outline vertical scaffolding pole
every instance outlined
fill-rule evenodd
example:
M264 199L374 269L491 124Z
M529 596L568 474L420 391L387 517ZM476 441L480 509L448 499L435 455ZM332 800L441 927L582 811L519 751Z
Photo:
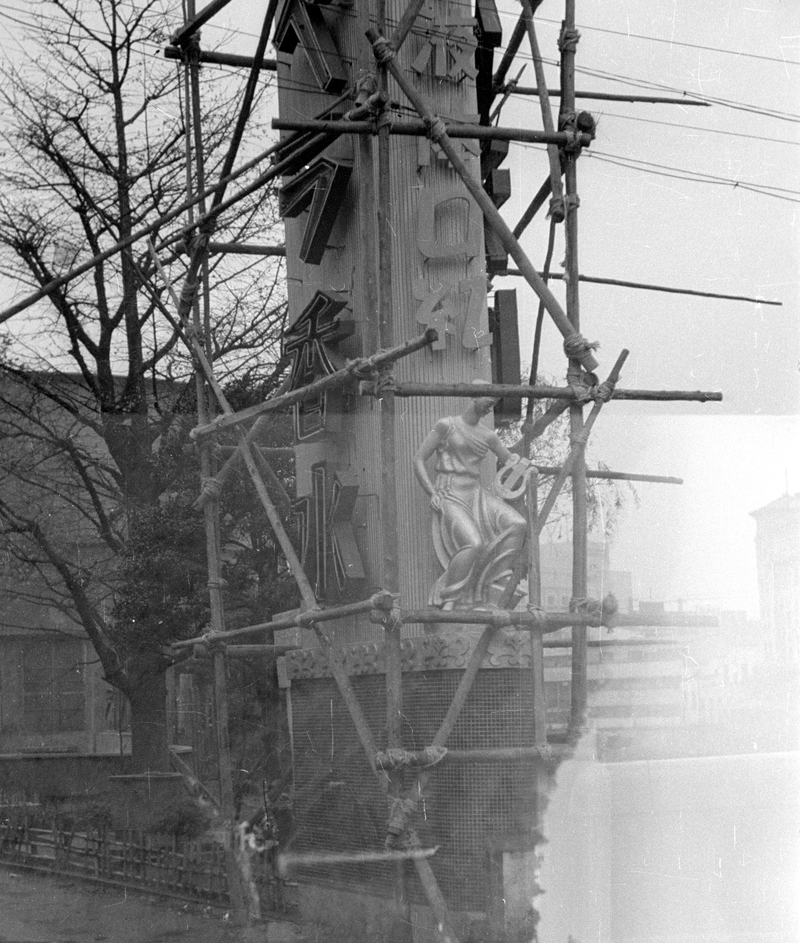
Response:
M378 121L377 150L377 195L376 208L378 239L378 299L377 322L378 349L385 349L393 345L392 314L392 261L390 131L389 115L384 106ZM399 592L399 555L397 493L396 488L395 396L387 391L379 402L381 451L381 503L382 587L395 595ZM391 749L402 748L402 702L401 629L399 621L388 618L384 626L384 650L386 670L386 748ZM392 943L408 943L414 935L407 902L407 879L405 862L399 861L395 863L395 901L398 918L392 930ZM403 789L402 773L392 771L389 775L389 796L399 798ZM378 66L378 91L384 102L388 102L388 76L385 66ZM386 31L386 0L377 0L377 24L382 36Z
M580 332L578 237L577 152L566 153L565 169L566 211L566 284L567 316L575 331ZM584 599L587 593L587 574L588 536L586 474L585 454L581 447L573 466L573 559L572 592L573 599ZM583 726L586 704L587 648L587 630L585 626L572 626L571 708L569 730L571 738L577 739ZM578 36L575 26L575 0L566 0L565 13L560 40L562 97L561 124L575 111L575 52ZM570 436L573 445L582 442L584 434L583 421L583 407L579 404L570 404ZM581 369L578 359L569 359L568 378L571 382L580 381Z
M223 819L227 826L224 848L230 900L234 921L239 926L247 923L249 909L245 903L242 881L233 846L234 802L230 746L225 654L217 650L214 654L214 695L220 802ZM204 506L211 622L211 631L224 631L225 626L222 593L218 500L214 499ZM193 132L198 192L205 189L202 133L201 128L199 78L199 55L189 55L186 104L187 126ZM192 307L193 326L197 336L205 336L207 346L210 342L210 304L207 256L204 252L201 273L204 302L202 316L196 294ZM196 374L198 423L204 424L209 421L206 383L199 368ZM200 450L201 477L204 481L211 480L216 470L213 465L210 443L203 443ZM187 189L192 190L191 140L187 140ZM196 13L194 0L189 0L187 11L190 20ZM205 201L201 201L198 209L201 215L205 212Z

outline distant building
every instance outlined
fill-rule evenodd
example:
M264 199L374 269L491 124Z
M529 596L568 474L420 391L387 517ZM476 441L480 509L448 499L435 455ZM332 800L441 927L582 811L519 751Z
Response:
M542 543L540 550L542 604L544 608L552 610L567 610L572 596L572 543ZM587 549L588 559L587 571L588 597L600 599L611 593L616 597L621 611L632 612L632 576L630 571L611 570L607 545L598 541L589 541Z
M756 521L756 549L760 611L769 660L782 664L800 664L800 494L786 494L750 514Z

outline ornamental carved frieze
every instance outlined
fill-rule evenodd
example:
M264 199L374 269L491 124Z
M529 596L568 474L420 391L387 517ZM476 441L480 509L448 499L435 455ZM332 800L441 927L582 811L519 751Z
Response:
M503 631L491 642L488 651L485 662L488 658L489 666L496 668L529 668L531 664L531 652L530 635L526 632Z
M401 667L403 672L445 670L465 670L481 631L456 631L403 639L401 643ZM501 631L491 643L482 663L482 669L530 668L530 638L528 632ZM336 647L334 656L349 676L359 676L385 673L384 647L379 641ZM324 649L290 651L286 656L287 678L295 681L331 677L329 657Z
M381 650L378 643L372 642L368 643L358 643L344 648L344 666L349 676L381 673L385 670Z

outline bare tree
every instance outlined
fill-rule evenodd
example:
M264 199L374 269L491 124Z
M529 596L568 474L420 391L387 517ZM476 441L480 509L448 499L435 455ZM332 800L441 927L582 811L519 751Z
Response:
M0 532L5 554L26 577L13 586L59 609L87 632L109 681L127 696L131 705L134 753L138 766L158 768L166 762L163 710L165 643L192 629L203 612L179 620L175 606L153 622L164 630L137 635L137 627L115 616L114 594L119 592L124 551L174 495L175 441L184 442L195 396L179 326L163 315L171 299L146 247L134 245L56 290L21 323L11 322L0 387L0 433L8 443L0 469ZM35 289L175 209L186 196L187 131L180 67L160 60L158 46L169 33L164 0L132 4L126 0L49 0L32 19L26 61L0 73L0 90L10 128L0 160L0 261L3 275L24 291ZM280 262L272 258L241 267L219 255L209 263L213 328L207 340L220 379L247 376L250 382L262 384L279 371L278 340L285 312ZM207 178L219 170L236 113L238 84L229 75L204 70L201 80L204 109L202 132ZM275 225L274 203L263 189L258 196L241 202L219 222L227 242L261 237ZM181 284L187 263L173 232L156 232L168 278Z

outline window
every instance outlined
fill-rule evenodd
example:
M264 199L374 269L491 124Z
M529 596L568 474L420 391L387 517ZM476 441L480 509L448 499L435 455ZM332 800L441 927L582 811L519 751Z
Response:
M43 734L83 730L85 724L84 709L83 642L76 640L26 640L23 644L22 668L23 692L23 724L25 732Z

